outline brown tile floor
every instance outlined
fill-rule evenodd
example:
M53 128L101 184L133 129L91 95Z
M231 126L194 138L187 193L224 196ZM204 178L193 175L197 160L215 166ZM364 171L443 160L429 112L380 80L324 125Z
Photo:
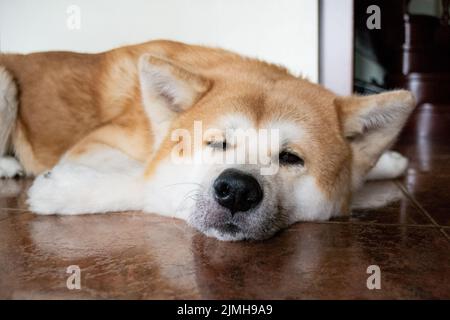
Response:
M368 193L397 200L383 208L355 210L352 216L323 223L299 223L264 242L227 243L208 238L196 232L181 221L140 213L64 217L52 216L36 216L27 212L24 203L25 192L31 181L26 180L0 180L0 280L0 298L170 298L190 299L253 298L297 299L306 298L368 298L450 298L450 113L450 107L423 105L409 123L396 147L411 159L411 166L406 177L397 181L373 183L366 189ZM81 269L81 290L68 290L66 286L68 265L78 265ZM368 290L366 285L368 265L378 265L381 270L381 290Z

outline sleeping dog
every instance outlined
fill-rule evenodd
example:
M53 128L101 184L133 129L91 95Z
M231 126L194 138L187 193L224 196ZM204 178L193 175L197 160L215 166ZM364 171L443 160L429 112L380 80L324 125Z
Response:
M412 94L402 90L367 96L340 97L318 85L292 75L285 68L223 50L168 41L153 41L96 54L84 54L68 52L44 52L25 55L0 54L0 175L5 178L21 175L37 176L28 192L29 209L38 214L81 214L139 210L183 219L205 234L223 240L264 239L297 221L322 220L349 213L353 193L368 179L390 179L402 175L409 162L402 156L389 150L415 106Z

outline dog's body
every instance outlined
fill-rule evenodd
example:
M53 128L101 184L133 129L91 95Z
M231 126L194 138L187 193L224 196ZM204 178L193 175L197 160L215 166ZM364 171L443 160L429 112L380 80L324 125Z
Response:
M155 41L96 54L53 52L24 55L0 54L0 176L10 177L20 173L37 177L29 192L30 210L43 214L74 214L134 210L143 210L185 219L202 232L223 239L260 239L268 237L280 229L300 220L323 220L349 211L352 191L360 187L366 178L394 178L402 174L407 164L406 159L387 150L394 141L414 107L414 101L407 91L396 91L373 96L342 98L319 86L293 76L282 68L222 50L165 41ZM261 163L222 163L223 155L240 150L247 159L252 153L236 139L235 134L240 129L269 129L277 132L279 145L269 145L267 156L279 165L270 175L260 175ZM199 143L201 148L188 153L186 144L180 145L180 136L173 133L181 129L195 137L195 121L200 123L205 132ZM174 150L191 162L174 162Z

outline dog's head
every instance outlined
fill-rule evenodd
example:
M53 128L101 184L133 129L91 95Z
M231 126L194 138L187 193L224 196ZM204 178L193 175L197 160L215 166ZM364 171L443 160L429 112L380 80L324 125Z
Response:
M207 51L200 53L187 53L174 59L143 55L139 63L141 90L144 106L149 117L154 135L154 151L146 171L148 185L146 195L146 210L182 218L204 233L224 240L261 239L269 237L282 228L301 220L322 220L348 212L351 192L361 184L366 174L395 139L415 105L411 93L404 91L395 91L371 96L342 98L317 85L291 75L283 68L221 51Z

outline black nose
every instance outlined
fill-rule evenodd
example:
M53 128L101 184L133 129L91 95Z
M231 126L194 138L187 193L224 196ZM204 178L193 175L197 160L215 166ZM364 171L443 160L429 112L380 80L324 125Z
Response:
M252 176L236 169L228 169L223 171L215 181L213 186L216 200L220 205L229 209L233 215L237 211L245 212L254 207L261 202L263 196L263 192L257 180Z

